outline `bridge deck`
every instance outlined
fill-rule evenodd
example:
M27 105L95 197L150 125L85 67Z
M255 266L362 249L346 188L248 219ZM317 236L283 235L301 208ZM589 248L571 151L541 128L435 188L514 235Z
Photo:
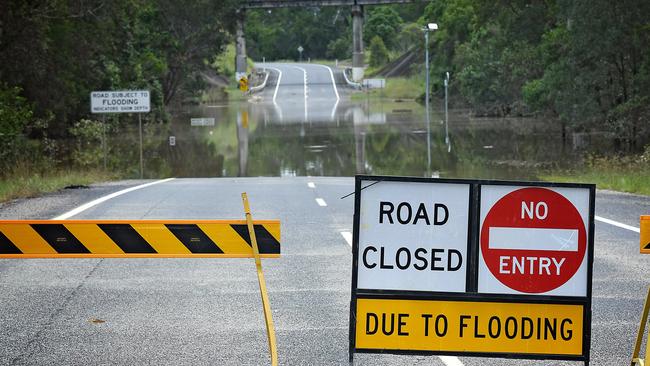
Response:
M417 2L422 0L246 0L242 2L242 8L269 8L292 7L326 6L342 6L365 5L374 5Z

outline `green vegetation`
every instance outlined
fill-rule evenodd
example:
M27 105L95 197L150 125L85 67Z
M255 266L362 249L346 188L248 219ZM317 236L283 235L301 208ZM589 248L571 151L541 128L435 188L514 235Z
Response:
M395 100L415 100L420 97L424 86L422 77L416 76L406 78L400 77L386 79L385 89L376 89L365 91L362 93L356 93L351 96L351 100L362 100L368 98L385 98Z
M106 90L145 89L151 92L151 112L145 118L145 123L152 126L164 124L167 118L167 107L191 99L207 86L200 75L231 40L237 1L118 0L109 2L64 0L35 2L13 1L0 1L0 181L5 187L18 186L17 192L29 194L71 183L81 184L88 181L82 172L88 172L87 178L104 178L92 172L103 165L102 150L89 147L98 145L101 128L89 111L90 91ZM121 177L131 177L138 170L115 159L108 159L108 170ZM132 125L133 117L110 118L111 128L117 129ZM75 173L43 173L70 170ZM114 153L122 152L116 146Z
M643 154L639 155L604 157L589 157L582 169L567 171L555 171L541 177L547 181L565 182L574 182L595 183L599 189L607 189L647 195L650 195L650 145L647 145Z
M74 170L76 171L62 171L45 174L31 173L26 171L20 172L15 171L11 176L0 181L0 202L18 198L33 197L41 194L55 191L68 186L82 186L96 182L112 180L117 177L100 171Z

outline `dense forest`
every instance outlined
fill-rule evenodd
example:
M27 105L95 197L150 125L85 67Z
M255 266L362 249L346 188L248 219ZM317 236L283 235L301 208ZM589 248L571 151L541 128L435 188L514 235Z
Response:
M24 160L26 165L39 161L46 166L71 156L71 146L61 141L72 134L87 134L92 124L81 120L93 118L89 112L89 94L94 90L146 89L151 91L152 113L147 118L160 121L164 119L164 106L193 93L204 85L198 74L225 48L231 38L236 0L198 0L188 1L166 0L94 0L18 1L0 1L0 165L1 175L11 171Z
M543 115L559 121L568 129L608 131L619 136L621 150L633 151L643 149L639 142L650 134L650 2L643 0L626 0L613 2L605 0L549 0L545 1L501 0L487 2L476 0L447 0L385 6L368 6L365 10L364 39L370 67L380 66L410 49L422 55L423 47L422 27L427 23L436 22L440 29L431 35L432 74L433 92L441 95L443 74L451 72L451 95L479 115ZM298 59L297 45L304 46L303 58L349 59L351 51L351 21L349 9L327 8L252 10L247 15L247 31L249 54L255 59ZM415 75L423 76L423 64L411 65Z
M441 95L443 74L451 72L451 96L457 106L466 105L478 114L501 115L541 115L560 122L567 130L605 130L618 136L621 151L639 151L650 132L650 3L646 0L572 0L499 0L488 2L476 0L448 0L365 7L364 38L370 68L375 70L406 52L424 53L422 27L429 22L437 22L440 28L430 36L433 95ZM206 86L200 75L232 43L238 0L112 0L0 1L0 170L6 175L19 158L31 162L44 159L45 166L72 157L71 147L61 139L97 133L89 107L89 93L94 90L145 89L151 90L153 113L147 116L148 123L165 123L165 107L191 96ZM298 60L297 46L304 47L303 58L349 60L351 56L351 15L348 7L311 7L246 11L247 54L254 60ZM410 66L415 79L424 80L423 63Z

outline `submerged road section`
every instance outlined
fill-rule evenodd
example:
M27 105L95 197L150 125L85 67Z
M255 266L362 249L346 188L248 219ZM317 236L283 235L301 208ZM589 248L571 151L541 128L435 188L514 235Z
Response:
M262 307L253 259L133 259L64 259L0 260L0 365L84 364L265 365L270 364ZM124 192L91 205L84 204L149 182L121 182L78 190L68 190L38 198L0 205L0 219L50 219L69 212L67 219L244 219L241 192L248 192L254 219L280 219L282 223L282 258L262 260L276 328L280 365L348 365L348 330L352 259L351 252L354 195L340 199L354 191L354 178L253 178L175 179ZM647 258L638 253L638 232L596 220L591 365L628 364L647 286ZM368 354L356 354L355 365L576 365L570 362ZM650 213L650 198L598 190L596 200L596 215L638 229L638 215Z
M332 120L336 117L336 111L341 99L341 95L334 76L334 70L330 67L325 65L304 63L267 63L263 67L270 71L273 76L262 94L263 102L273 104L278 115L278 120L282 123L295 123L315 121L321 122Z

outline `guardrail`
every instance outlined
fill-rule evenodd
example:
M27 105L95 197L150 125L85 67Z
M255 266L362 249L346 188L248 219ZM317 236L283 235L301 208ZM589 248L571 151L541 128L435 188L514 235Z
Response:
M250 86L249 91L252 95L252 93L257 92L264 89L266 86L269 76L270 73L268 71L264 71L265 75L264 81L258 86L251 87Z
M359 83L354 82L350 80L349 79L347 76L347 70L351 70L351 68L344 68L343 71L343 75L345 80L348 85L356 89L362 89L362 85Z

